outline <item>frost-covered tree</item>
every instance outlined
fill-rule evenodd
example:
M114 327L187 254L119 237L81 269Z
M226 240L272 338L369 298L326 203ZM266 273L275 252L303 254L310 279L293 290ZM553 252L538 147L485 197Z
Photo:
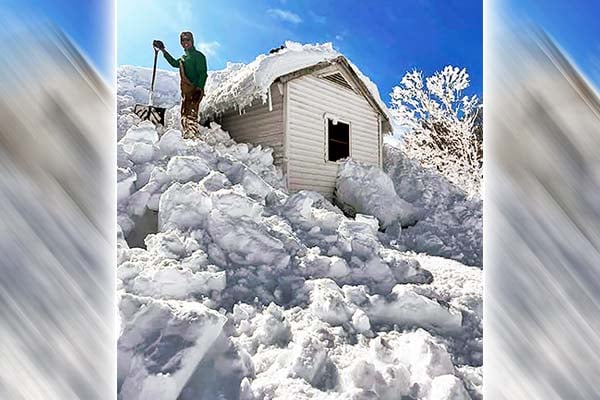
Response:
M435 73L424 81L422 72L416 70L405 74L399 86L394 87L391 94L392 112L394 117L403 129L403 146L407 155L418 160L424 167L435 168L449 180L473 196L480 196L482 173L482 143L481 124L482 118L480 102L477 96L462 96L463 90L469 86L469 76L466 70L447 65L443 70Z

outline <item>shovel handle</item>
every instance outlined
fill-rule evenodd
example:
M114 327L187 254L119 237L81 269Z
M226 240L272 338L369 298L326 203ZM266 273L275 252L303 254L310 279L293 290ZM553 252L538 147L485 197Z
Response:
M155 48L154 51L155 51L154 56L153 71L152 75L151 88L151 92L153 92L154 88L155 79L156 73L157 60L158 54L158 49Z

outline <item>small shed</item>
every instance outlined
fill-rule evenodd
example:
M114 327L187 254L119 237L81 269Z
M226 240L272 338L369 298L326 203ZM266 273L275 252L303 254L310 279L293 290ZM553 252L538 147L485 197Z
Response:
M391 130L390 115L380 98L376 86L342 55L333 49L331 44L319 45L302 45L288 41L284 48L259 57L251 64L231 64L224 70L211 73L207 82L206 95L201 111L204 120L212 120L220 124L237 142L245 142L272 147L275 164L281 166L286 178L288 190L292 192L305 189L319 192L332 200L339 161L347 157L372 165L382 166L382 136Z

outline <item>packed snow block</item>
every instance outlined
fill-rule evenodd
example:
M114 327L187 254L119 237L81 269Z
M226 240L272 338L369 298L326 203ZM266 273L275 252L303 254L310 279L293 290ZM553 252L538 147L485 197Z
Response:
M284 269L289 263L291 258L281 240L271 234L266 226L258 220L251 218L235 218L217 209L213 209L208 215L207 230L213 241L232 263L239 265L266 265Z
M368 332L371 328L370 321L368 316L362 309L357 309L354 313L352 317L352 324L355 330L359 333L364 333Z
M380 363L376 360L359 358L353 362L349 368L349 380L354 386L363 390L364 397L357 398L375 398L385 400L395 400L403 397L409 394L410 376L409 370L401 364L397 365ZM367 396L371 393L371 397Z
M318 279L305 282L305 287L310 291L310 310L320 319L332 325L341 325L350 321L353 315L354 311L346 300L344 294L337 284L332 279Z
M201 187L208 192L214 192L222 189L231 188L231 183L225 175L220 172L212 170L207 176L203 178L200 182Z
M208 175L210 173L211 169L202 158L195 156L174 156L169 161L167 165L166 172L173 180L183 183L191 181L197 182Z
M457 366L457 375L462 379L466 389L473 395L472 397L476 399L483 399L483 366L475 367L467 365Z
M402 199L396 194L392 180L379 167L371 166L348 159L339 165L336 181L335 200L346 213L353 216L357 213L372 215L378 219L382 228L386 228L395 221L400 221L404 227L415 223L418 217L418 209Z
M404 333L394 331L379 335L369 343L370 352L369 357L378 366L378 370L383 370L388 366L392 365L399 367L397 372L405 376L408 371L408 383L404 378L402 386L412 398L428 398L433 381L440 376L454 375L455 371L450 355L445 345L439 342L429 333L421 328L415 331Z
M117 167L125 169L129 169L134 166L133 161L129 160L129 155L124 149L122 144L117 144Z
M300 258L299 266L299 270L304 276L314 278L344 278L351 272L347 262L342 258L335 256L326 256L320 255L320 248L314 247L307 250L306 254Z
M165 301L126 295L122 296L120 304L122 332L118 342L118 398L123 400L170 399L175 400L202 359L221 332L226 320L224 316L198 303L178 301Z
M471 398L467 392L462 381L454 375L448 375L450 374L437 377L432 381L430 389L428 393L427 400L471 400Z
M288 345L292 337L291 328L288 321L286 319L282 308L271 302L268 307L260 314L256 316L252 322L252 324L255 329L252 335L252 338L255 344L255 350L257 346L275 346L284 347Z
M127 107L133 107L135 103L131 97L127 96L117 96L121 98L121 100L118 100L118 108L117 129L117 140L121 140L129 129L137 124L141 121L137 115L133 113L124 114L120 110Z
M402 253L396 250L387 248L383 248L379 251L379 255L384 262L388 265L397 283L429 284L433 282L433 274L427 269L422 267L420 263L412 257L408 257Z
M291 356L290 372L290 376L302 378L313 386L322 390L332 389L336 385L338 378L338 372L335 365L329 357L327 350L321 341L313 335L308 334L303 337L301 341L294 346Z
M158 211L160 196L173 181L171 177L170 177L162 166L152 167L147 183L136 192L130 196L127 209L130 215L142 215L149 209L154 211Z
M307 191L300 191L289 196L278 211L284 217L295 227L323 236L335 234L340 224L344 220L344 216L341 211L332 205L319 193Z
M171 157L180 154L184 153L188 150L188 145L182 137L182 134L180 130L172 129L168 129L161 137L158 143L158 153L160 158L167 157Z
M379 295L373 296L367 312L372 322L381 323L396 324L402 326L416 326L425 327L437 330L444 333L455 334L461 330L462 320L462 314L457 310L452 307L443 306L436 301L416 293L410 286L404 285L396 285L393 289L391 295L385 298Z
M129 159L136 164L141 164L149 161L153 159L155 151L157 150L154 145L159 141L158 134L154 125L149 121L142 121L137 125L130 128L119 142L125 152L129 155Z
M159 260L166 259L179 259L188 255L190 242L195 242L193 239L185 236L180 232L176 230L169 230L169 231L147 235L145 238L145 243L148 251L153 255L157 255Z
M117 204L121 203L128 198L133 193L135 185L134 184L137 178L137 174L129 168L126 169L122 168L117 168Z
M178 262L170 260L165 260L153 265L146 265L138 270L134 277L131 273L123 274L119 273L121 269L126 267L127 263L118 269L118 275L123 281L123 286L128 292L143 296L151 296L155 298L172 299L188 299L202 295L207 295L214 291L220 292L226 287L226 275L225 271L199 271L195 272Z
M222 189L211 193L210 195L215 208L232 218L237 219L248 219L259 222L263 213L263 206L256 201L248 197L244 189L239 186L235 186L231 189Z
M176 182L169 187L162 195L159 202L158 229L162 231L173 229L187 230L197 228L201 228L205 226L207 217L209 213L213 208L213 203L208 193L204 191L198 183L190 182L183 184Z
M362 260L368 260L377 255L382 246L377 236L377 231L373 224L364 221L364 219L359 218L359 220L343 219L339 225L337 232L339 236L338 240L338 244L344 250L352 255L352 257L356 257Z

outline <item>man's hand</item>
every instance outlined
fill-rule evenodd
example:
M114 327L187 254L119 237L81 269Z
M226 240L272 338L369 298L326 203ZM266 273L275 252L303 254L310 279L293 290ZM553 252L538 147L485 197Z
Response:
M159 40L154 40L153 43L153 47L161 51L164 51L165 47L163 42Z

